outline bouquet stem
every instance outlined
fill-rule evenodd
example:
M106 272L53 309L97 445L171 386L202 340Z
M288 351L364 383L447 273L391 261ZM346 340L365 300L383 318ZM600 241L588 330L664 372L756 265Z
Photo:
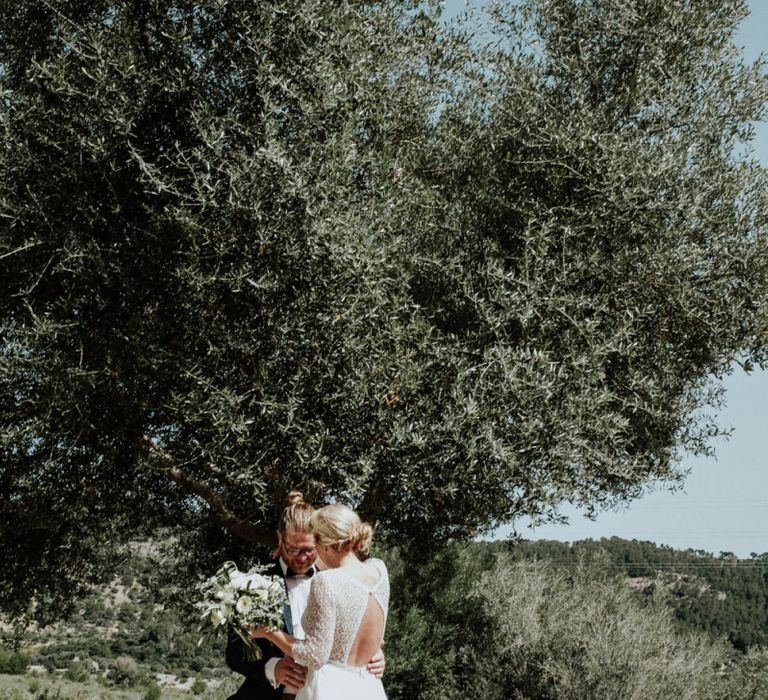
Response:
M253 662L262 659L262 652L260 648L249 634L246 634L238 628L233 629L242 640L244 644L244 655L246 661Z

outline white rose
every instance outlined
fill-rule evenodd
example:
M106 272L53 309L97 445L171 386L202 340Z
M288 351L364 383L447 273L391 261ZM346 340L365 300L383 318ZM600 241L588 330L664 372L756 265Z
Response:
M252 609L253 605L253 601L251 597L247 596L241 596L237 601L235 608L239 614L246 614Z

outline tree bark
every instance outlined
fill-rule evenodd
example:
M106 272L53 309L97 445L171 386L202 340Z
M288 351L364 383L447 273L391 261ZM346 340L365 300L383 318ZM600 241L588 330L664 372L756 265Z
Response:
M244 540L268 546L276 546L276 538L273 530L255 525L240 517L229 509L221 495L205 483L193 477L181 469L173 465L172 457L148 438L144 437L143 449L149 459L156 462L160 462L162 466L155 468L188 492L193 493L205 501L222 525L234 535ZM219 471L212 466L211 470Z

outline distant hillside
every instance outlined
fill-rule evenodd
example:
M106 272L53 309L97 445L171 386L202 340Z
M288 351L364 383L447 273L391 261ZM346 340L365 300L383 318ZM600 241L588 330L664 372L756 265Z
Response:
M418 577L397 550L377 552L393 566L392 624L387 634L390 655L388 685L394 698L409 698L409 657L416 653L409 639L423 633L433 646L428 661L444 663L439 651L454 643L461 649L469 613L465 603L459 603L482 572L494 569L497 555L504 553L512 562L541 561L575 575L586 562L591 570L625 582L640 599L671 606L679 628L703 631L719 639L725 639L740 653L768 646L768 553L742 561L726 553L717 556L699 551L682 551L649 543L615 538L569 544L551 541L518 541L478 542L434 552L433 558L420 562ZM166 694L216 697L237 685L237 677L225 667L222 644L207 642L199 646L196 619L175 607L180 591L162 586L163 556L149 543L138 543L111 582L80 601L71 617L44 629L28 628L21 637L24 664L51 681L94 683L106 688L110 697L144 688L139 697L152 697L157 686ZM434 604L435 596L460 596L444 610ZM10 669L10 638L0 648ZM435 614L440 626L424 621ZM68 697L98 697L83 692ZM4 671L23 675L24 669Z
M648 542L615 538L597 540L585 540L570 544L554 541L491 542L482 545L493 550L507 551L515 560L542 560L564 567L574 566L583 558L591 558L601 551L607 555L604 566L619 575L626 575L640 594L652 594L661 588L668 593L668 600L681 626L703 630L717 637L724 637L738 650L744 652L754 646L768 646L768 553L754 555L748 560L739 559L727 551L717 556L700 550L678 550Z
M231 691L236 678L223 663L223 644L209 643L198 646L200 636L195 618L181 612L173 605L178 591L157 584L164 568L158 549L146 542L137 542L131 547L130 554L111 582L96 589L76 604L74 614L46 628L28 627L20 637L21 651L29 670L43 679L85 684L72 696L60 688L63 697L105 697L92 694L86 683L96 681L108 689L108 696L131 698L131 691L144 688L151 698L160 687L164 698L187 694L214 698L222 696L223 684ZM5 647L13 646L12 629L6 625L4 632L7 639Z

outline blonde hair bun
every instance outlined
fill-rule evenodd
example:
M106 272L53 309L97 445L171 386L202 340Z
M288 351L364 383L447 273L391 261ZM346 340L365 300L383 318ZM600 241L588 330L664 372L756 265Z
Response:
M315 536L318 544L330 546L338 551L351 550L362 558L366 557L370 549L372 540L373 530L369 523L361 521L360 517L351 509L341 504L332 504L315 511L311 517L310 530Z
M366 522L362 522L350 539L350 546L354 552L364 557L368 555L372 541L373 530L370 524Z

